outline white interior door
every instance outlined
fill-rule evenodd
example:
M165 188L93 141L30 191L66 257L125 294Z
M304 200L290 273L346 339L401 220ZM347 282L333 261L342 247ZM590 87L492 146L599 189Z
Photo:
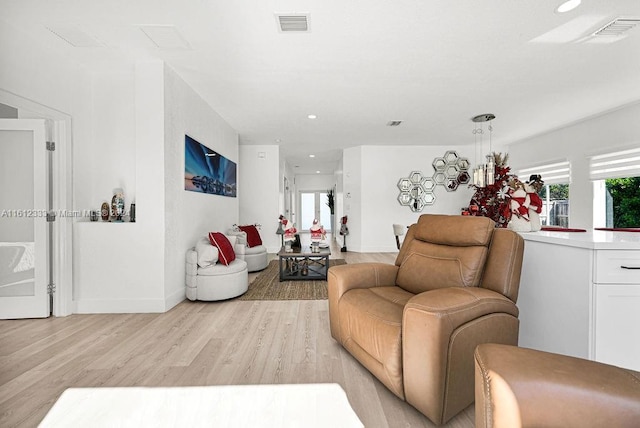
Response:
M45 131L45 121L33 119L0 119L0 318L4 319L48 317L47 274L47 224L46 220L47 186L47 175Z

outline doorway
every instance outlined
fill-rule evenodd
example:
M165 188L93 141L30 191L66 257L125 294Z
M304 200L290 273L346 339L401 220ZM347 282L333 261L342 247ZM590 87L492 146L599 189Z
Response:
M45 121L34 119L0 119L0 319L31 318L43 318L49 315L49 306L47 284L48 251L47 224L48 169L46 162L45 131Z
M327 204L327 191L304 191L300 193L300 208L301 231L309 231L314 219L318 219L320 223L327 232L331 232L331 217L330 210Z
M66 316L74 312L72 263L73 257L72 238L73 216L63 215L73 209L72 189L72 171L73 167L71 145L71 116L55 109L4 90L0 88L0 104L10 107L13 114L5 116L20 121L34 119L40 122L45 121L45 132L42 145L38 144L38 149L46 147L44 140L55 142L55 151L47 154L47 165L39 170L44 173L45 169L54 173L51 177L47 177L49 197L45 209L53 210L57 214L46 235L48 254L39 257L36 252L34 260L37 264L37 258L46 260L45 279L47 290L47 316L53 311L53 316ZM41 242L36 236L34 242ZM46 222L46 216L42 219ZM51 297L48 294L52 290Z

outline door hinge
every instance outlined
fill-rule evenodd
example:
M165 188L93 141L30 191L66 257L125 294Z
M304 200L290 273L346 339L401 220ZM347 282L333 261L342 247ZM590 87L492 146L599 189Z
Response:
M46 149L49 151L55 151L55 142L51 141L47 141L46 144Z
M56 287L54 283L51 283L47 285L47 292L49 295L53 295L55 293L56 289Z
M50 212L47 212L46 219L47 222L55 222L56 218L56 213L52 211L48 211Z

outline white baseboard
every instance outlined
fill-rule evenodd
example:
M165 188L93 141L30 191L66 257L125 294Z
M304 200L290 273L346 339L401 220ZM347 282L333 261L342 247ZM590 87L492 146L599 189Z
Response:
M186 299L186 290L184 286L165 298L165 312L170 310L178 304Z
M75 313L86 314L109 313L162 313L166 312L165 307L165 300L161 299L82 299L75 301Z

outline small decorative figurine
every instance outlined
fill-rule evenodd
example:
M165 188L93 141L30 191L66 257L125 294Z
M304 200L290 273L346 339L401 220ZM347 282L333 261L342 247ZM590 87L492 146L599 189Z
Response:
M102 221L108 221L109 219L109 205L107 202L103 202L101 206L101 217Z
M123 189L119 188L113 189L114 195L112 198L111 206L112 212L113 222L122 222L125 209L125 205Z
M283 234L284 239L285 249L286 252L292 252L292 243L295 239L295 235L297 231L293 224L284 217L282 216L280 220L284 231L284 236Z

